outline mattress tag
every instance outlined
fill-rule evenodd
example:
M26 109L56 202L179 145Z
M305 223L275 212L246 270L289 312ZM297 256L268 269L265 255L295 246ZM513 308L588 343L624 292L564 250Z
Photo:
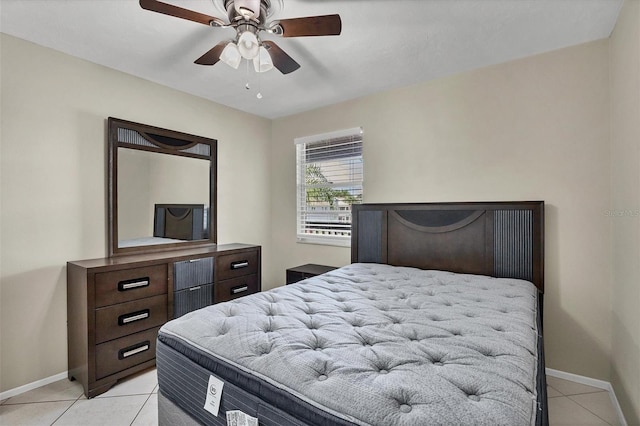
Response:
M211 413L215 416L218 416L220 403L221 399L224 382L215 377L210 375L207 390L207 394L204 409Z
M231 410L226 412L227 426L258 426L258 419L248 415L240 410Z

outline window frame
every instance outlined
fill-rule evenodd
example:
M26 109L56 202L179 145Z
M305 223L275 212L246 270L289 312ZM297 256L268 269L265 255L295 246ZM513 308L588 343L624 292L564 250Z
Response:
M297 138L293 139L296 150L296 241L300 243L351 247L351 231L350 226L352 222L351 209L352 204L363 203L364 184L363 131L362 126L348 129ZM356 167L350 163L347 167L353 179L354 173L360 177L359 179L341 181L335 184L329 184L325 186L331 190L335 187L348 187L348 192L355 191L355 197L360 197L358 202L348 202L348 217L349 229L341 231L328 225L326 229L319 227L318 234L305 233L309 225L308 218L304 216L309 208L307 203L309 186L307 182L307 167L312 164L320 164L324 161L306 161L309 156L309 147L315 145L315 149L320 149L318 145L331 146L331 142L335 142L336 146L343 146L342 144L354 144L347 149L354 149L355 155L342 154L326 149L323 154L328 157L323 160L327 163L332 160L343 160L360 162ZM336 209L330 210L328 215L339 215L336 223L340 223L345 211L344 204ZM343 237L332 233L346 233ZM323 172L319 173L324 178Z

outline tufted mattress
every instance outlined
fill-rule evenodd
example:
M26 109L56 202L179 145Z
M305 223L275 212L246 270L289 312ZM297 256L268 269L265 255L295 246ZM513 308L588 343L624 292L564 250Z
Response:
M217 419L203 409L208 375L213 374L225 382L221 412L238 408L261 419L261 424L372 425L535 425L537 411L538 327L537 289L527 281L373 264L352 264L329 273L294 284L204 308L167 323L160 329L157 361L160 394L202 423L223 424L224 413Z

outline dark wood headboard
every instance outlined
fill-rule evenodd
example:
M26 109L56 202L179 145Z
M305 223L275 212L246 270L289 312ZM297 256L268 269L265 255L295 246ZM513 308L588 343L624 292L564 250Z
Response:
M369 262L473 274L480 274L503 278L518 278L533 282L540 291L544 293L544 201L528 201L524 202L473 202L449 203L370 204L352 205L352 262Z

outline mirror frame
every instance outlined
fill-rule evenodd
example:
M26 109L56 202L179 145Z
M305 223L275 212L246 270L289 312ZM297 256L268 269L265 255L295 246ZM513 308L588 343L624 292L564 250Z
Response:
M109 117L107 122L108 154L108 247L109 257L132 254L137 254L196 247L217 243L217 191L216 187L217 157L217 140L213 139ZM209 160L210 164L209 183L209 208L208 221L209 237L205 240L188 241L154 245L146 245L118 248L118 148L134 149L162 154ZM129 135L130 137L119 137L119 133Z

